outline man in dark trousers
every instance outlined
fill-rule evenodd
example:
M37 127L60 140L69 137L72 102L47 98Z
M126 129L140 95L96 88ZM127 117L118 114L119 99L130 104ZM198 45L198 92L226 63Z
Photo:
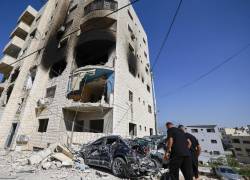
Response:
M192 168L192 163L191 154L189 149L191 146L191 140L187 139L184 132L178 128L174 127L174 123L169 122L165 124L167 129L168 129L167 134L167 149L164 157L167 161L168 158L170 161L169 168L169 172L172 178L176 179L174 180L179 180L179 170L180 168L185 179L186 180L191 180L193 179Z
M199 177L198 166L198 158L200 154L201 150L201 148L198 141L196 137L189 133L187 133L185 127L183 125L179 125L179 127L178 128L182 130L185 134L187 139L189 139L191 141L191 145L192 144L190 149L192 160L193 174L196 179L200 178Z

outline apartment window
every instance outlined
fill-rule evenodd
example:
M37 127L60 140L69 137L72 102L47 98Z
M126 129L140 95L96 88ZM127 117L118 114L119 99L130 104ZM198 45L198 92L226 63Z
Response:
M217 142L217 140L211 140L211 143L216 144Z
M128 9L128 14L131 20L133 21L133 17L130 11Z
M32 38L35 38L36 33L37 29L36 27L30 34L31 39Z
M216 155L220 155L220 151L213 151L213 154Z
M243 140L243 144L250 144L250 141Z
M146 41L144 37L143 40L144 44L146 44Z
M56 86L51 86L53 87L47 88L46 93L46 98L54 98L56 89Z
M232 139L233 144L234 143L238 143L239 145L240 141L239 139Z
M142 79L142 83L146 82L145 81L143 76Z
M246 148L245 150L247 153L249 157L250 154L250 149Z
M41 16L41 14L38 18L37 16L36 22L38 22L40 20Z
M150 128L150 136L154 135L153 134L153 128Z
M149 71L147 67L145 67L145 70L148 75L149 73Z
M66 46L68 42L68 39L70 38L66 38L62 40L59 42L59 44L58 48L61 48L66 47Z
M140 124L139 128L141 132L142 129L142 126Z
M136 124L130 123L129 123L129 135L132 136L137 136L137 134L136 127L137 129Z
M242 149L240 148L235 148L236 151L242 151Z
M129 24L128 25L128 29L130 33L133 33L133 31Z
M133 102L133 92L129 91L129 101L132 102Z
M150 94L151 90L150 87L151 86L147 85L147 90Z
M71 26L73 22L73 19L71 20L66 23L65 24L65 30L69 29Z
M104 120L102 119L100 120L90 120L90 124L89 125L90 129L89 132L96 133L103 133L104 124Z
M151 113L152 113L152 108L149 104L148 106L148 112Z
M194 133L198 133L198 129L191 129L191 132Z
M207 129L207 132L210 133L215 133L215 130L213 129Z
M15 69L13 74L11 76L10 81L11 83L15 81L16 81L17 78L20 72L20 68L19 67Z
M148 56L146 52L144 52L144 55L147 59Z
M65 69L67 65L67 63L64 57L63 59L59 61L52 65L50 69L49 76L51 79L57 77L61 75Z
M144 130L145 128L145 131L147 131L147 127L145 126Z
M130 43L129 42L129 47L130 51L134 53L135 50L134 49Z
M69 9L69 14L73 12L77 7L77 4L75 5Z
M41 132L42 133L47 131L47 128L49 119L39 119L39 125L38 132Z

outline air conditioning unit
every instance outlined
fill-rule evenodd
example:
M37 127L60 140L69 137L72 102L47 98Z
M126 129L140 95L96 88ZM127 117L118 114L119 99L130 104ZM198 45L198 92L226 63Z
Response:
M37 107L39 108L43 108L47 106L48 102L48 100L44 98L42 98L38 100L37 103Z
M60 39L64 33L66 29L65 26L61 26L57 32L57 38Z
M27 144L29 140L29 137L26 135L18 135L16 139L16 142L19 144Z

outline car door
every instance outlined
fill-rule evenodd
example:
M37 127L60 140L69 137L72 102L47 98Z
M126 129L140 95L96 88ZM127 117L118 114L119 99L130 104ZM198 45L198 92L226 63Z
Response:
M105 140L104 144L101 146L100 151L101 156L100 157L100 161L101 165L107 167L111 167L111 163L113 158L113 154L115 150L116 146L117 147L119 139L118 137L107 137Z
M101 138L97 140L96 141L89 145L89 149L88 150L86 159L88 164L93 165L99 166L100 164L100 156L101 156L100 152L100 148L103 146L105 138Z

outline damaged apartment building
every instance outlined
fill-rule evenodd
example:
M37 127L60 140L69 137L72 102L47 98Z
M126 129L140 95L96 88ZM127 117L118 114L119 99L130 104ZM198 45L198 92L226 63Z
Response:
M139 137L152 135L156 133L155 103L152 76L150 70L147 36L132 6L126 6L131 2L127 0L50 0L38 11L30 6L21 14L13 31L10 36L10 40L3 50L3 57L0 63L0 71L3 76L0 88L1 97L0 120L0 147L11 149L38 149L47 147L51 143L60 142L65 144L78 143L82 144L104 135L115 134L125 137Z

